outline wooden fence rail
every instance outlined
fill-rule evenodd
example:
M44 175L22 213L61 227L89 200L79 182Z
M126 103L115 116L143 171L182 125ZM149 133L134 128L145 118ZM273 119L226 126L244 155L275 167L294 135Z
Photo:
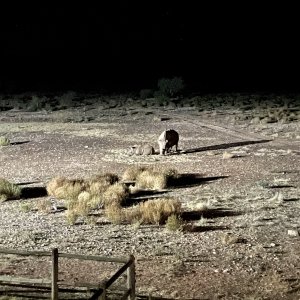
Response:
M135 288L135 259L133 255L130 255L129 258L107 257L87 255L81 255L64 253L60 253L56 247L51 252L35 251L25 251L9 249L0 249L0 254L6 254L24 256L46 256L51 257L51 279L38 279L20 278L8 276L0 276L0 285L10 285L35 288L39 288L43 287L47 289L51 288L51 300L59 300L59 293L58 274L59 270L58 267L59 257L63 257L72 259L89 260L107 262L114 262L123 264L107 281L98 284L94 293L89 299L92 300L106 300L107 289L127 270L127 287L124 291L123 296L119 299L127 299L132 300L136 299Z

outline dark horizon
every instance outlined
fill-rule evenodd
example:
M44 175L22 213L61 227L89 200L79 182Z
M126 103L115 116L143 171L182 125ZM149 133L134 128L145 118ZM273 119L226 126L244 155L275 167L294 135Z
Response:
M214 92L247 91L299 92L299 63L296 20L291 11L278 6L276 10L264 9L260 7L237 7L233 11L231 7L221 6L209 8L188 4L179 4L175 2L163 1L159 4L146 4L123 1L110 6L94 7L84 5L60 6L48 5L31 7L25 4L17 7L2 8L1 30L2 45L0 52L2 63L0 78L1 84L0 88L5 91L9 85L14 85L16 89L26 90L35 89L99 89L124 90L150 88L155 88L158 78L179 76L183 78L187 86L191 90Z

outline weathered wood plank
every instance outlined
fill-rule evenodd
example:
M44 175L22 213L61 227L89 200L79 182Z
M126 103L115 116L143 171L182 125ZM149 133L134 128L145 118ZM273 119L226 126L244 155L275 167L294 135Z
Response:
M0 278L0 283L12 283L26 285L31 285L29 286L36 285L42 285L51 286L51 280L49 279L35 279L20 277L13 277L5 275L1 275Z
M111 257L107 257L88 255L81 255L65 253L59 253L59 257L71 258L75 259L88 260L98 261L109 262L126 263L127 262L129 258Z

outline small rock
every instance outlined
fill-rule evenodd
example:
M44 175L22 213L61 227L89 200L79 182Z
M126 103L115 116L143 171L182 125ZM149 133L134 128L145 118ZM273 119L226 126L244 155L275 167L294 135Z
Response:
M289 231L287 232L289 236L293 236L294 237L299 236L299 234L298 230L293 230L295 229L291 230L287 230Z

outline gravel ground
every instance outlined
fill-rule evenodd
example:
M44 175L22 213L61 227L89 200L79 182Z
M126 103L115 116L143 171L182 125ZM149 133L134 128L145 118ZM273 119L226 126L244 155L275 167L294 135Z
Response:
M300 151L300 121L285 123L255 124L240 118L243 114L235 109L228 110L200 111L194 108L147 108L133 107L129 110L122 107L106 109L92 106L89 110L81 108L71 109L49 113L31 113L19 111L0 112L0 135L7 135L12 145L0 148L1 177L19 184L27 190L27 196L21 199L3 202L0 206L0 248L48 251L56 247L62 252L111 256L127 256L132 253L136 257L137 294L183 299L300 299L300 245L299 241L300 185L299 177L300 169L299 157ZM182 203L184 210L182 217L186 223L185 230L181 232L168 232L164 225L113 225L105 217L102 210L94 211L89 225L79 219L75 225L68 225L63 209L46 213L39 210L40 203L48 198L44 189L48 180L56 176L65 176L69 178L83 178L107 171L121 175L129 165L158 165L176 168L182 174L195 173L202 178L193 184L169 189L166 194L178 198ZM174 128L180 133L180 154L164 156L128 156L126 152L130 145L144 141L151 142L157 151L156 138L166 126ZM100 278L108 278L115 266L99 266L89 264L83 265L76 262L61 262L60 279L68 281L96 282ZM31 277L47 276L49 261L25 259L3 255L1 261L0 274L19 275ZM207 205L208 209L202 212L194 208L201 203ZM76 118L82 114L91 121L76 122ZM62 206L60 199L52 199L58 207ZM231 153L228 159L224 153Z

